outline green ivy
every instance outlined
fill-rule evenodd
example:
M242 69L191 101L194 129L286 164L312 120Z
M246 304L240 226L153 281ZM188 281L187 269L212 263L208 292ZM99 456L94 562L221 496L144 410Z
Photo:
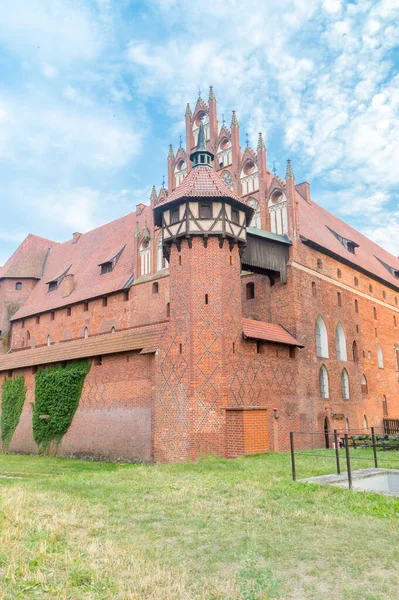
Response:
M41 453L45 452L53 441L57 445L69 428L79 403L85 378L90 369L90 363L85 361L67 363L66 367L56 366L38 371L35 376L35 403L33 407L33 437Z
M5 379L3 384L1 400L1 416L0 420L1 424L1 437L4 451L8 453L8 448L13 435L19 421L26 395L26 389L24 379L25 378L21 376L14 379Z

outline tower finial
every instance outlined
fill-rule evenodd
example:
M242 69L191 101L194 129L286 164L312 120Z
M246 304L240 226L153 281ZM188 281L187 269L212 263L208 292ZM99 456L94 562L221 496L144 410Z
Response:
M277 172L275 164L275 162L273 159L273 168L272 170L275 177L277 173Z
M163 174L161 189L165 189L165 177Z
M236 116L236 112L234 109L232 112L231 128L235 126L238 126L238 121Z
M193 162L193 168L197 166L206 166L211 167L211 162L215 156L207 148L206 144L204 124L203 117L201 117L200 121L197 146L195 151L191 153L190 158Z
M250 134L246 133L246 147L248 148L250 143L249 140L249 135Z
M201 99L201 90L199 86L198 91L198 99Z
M262 134L263 133L259 132L258 140L257 151L265 149L265 146Z
M186 109L185 116L190 116L191 118L192 114L191 108L189 103L187 103Z
M156 189L154 184L152 187L150 198L150 200L155 200L157 198L157 194Z
M183 147L182 146L182 135L178 136L180 137L179 142L179 148Z
M224 112L222 115L222 126L225 126L225 121Z
M214 96L213 86L211 85L209 89L209 98L208 102L215 101L216 101L215 94Z
M168 158L172 159L174 158L174 154L172 144L171 145L170 143L169 148Z
M286 179L290 178L294 179L294 175L291 164L291 160L289 159L287 160L286 175Z

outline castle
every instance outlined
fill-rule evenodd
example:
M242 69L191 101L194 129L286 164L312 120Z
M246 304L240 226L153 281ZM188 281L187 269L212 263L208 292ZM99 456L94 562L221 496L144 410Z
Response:
M75 233L69 241L60 244L30 234L0 270L0 381L22 375L27 389L25 403L9 449L14 452L29 453L38 451L32 436L32 407L35 397L35 373L40 369L88 358L91 365L73 421L58 447L58 455L133 460L173 462L193 459L208 452L231 458L257 452L287 450L289 430L325 431L381 426L384 417L399 418L399 260L314 202L307 182L297 183L289 160L284 181L268 170L265 144L260 133L256 150L240 147L239 123L234 111L230 127L218 125L216 97L211 87L208 103L199 98L193 111L186 105L186 146L168 150L168 186L151 192L150 205L138 204L135 212L85 234Z

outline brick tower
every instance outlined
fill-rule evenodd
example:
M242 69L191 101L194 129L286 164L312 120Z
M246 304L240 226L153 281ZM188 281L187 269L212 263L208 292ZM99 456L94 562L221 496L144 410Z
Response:
M154 459L162 461L183 461L207 453L226 455L226 409L229 389L237 363L237 349L242 337L241 285L240 280L240 254L246 244L246 229L254 210L235 195L212 168L213 154L206 148L204 126L201 119L196 150L190 156L192 167L188 175L177 189L154 208L154 224L161 227L164 252L169 262L170 278L170 324L157 358L157 387L154 426Z

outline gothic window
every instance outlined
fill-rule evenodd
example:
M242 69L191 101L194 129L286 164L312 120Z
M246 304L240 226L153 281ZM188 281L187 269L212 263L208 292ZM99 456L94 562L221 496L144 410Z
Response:
M368 429L368 423L366 415L364 415L363 418L363 429L366 430Z
M272 233L283 235L288 233L287 214L287 204L286 197L282 190L278 189L272 193L268 203L268 208L270 217L271 229ZM318 268L322 268L318 264Z
M47 337L47 346L50 346L51 344L51 339L49 334Z
M250 224L251 227L260 228L261 228L260 210L260 206L258 202L255 198L249 198L248 203L248 205L254 209L254 211L255 211Z
M388 416L388 410L387 399L385 395L384 394L382 400L383 416L386 417Z
M174 170L176 186L177 188L182 182L187 174L187 166L185 161L181 158L180 158L177 163Z
M367 380L365 376L366 375L363 375L361 381L361 389L362 395L367 395L368 393L368 389Z
M89 331L87 327L85 327L84 332L84 337L86 340L89 336Z
M328 341L327 330L324 321L320 315L316 322L316 355L320 357L329 358L328 345Z
M163 257L163 252L162 237L159 237L157 247L157 271L163 270L164 269L168 267L168 262L164 256Z
M242 195L246 195L253 192L258 191L259 187L259 181L258 168L254 161L250 160L247 160L241 172L241 177Z
M151 246L149 240L143 240L140 246L140 252L139 250L140 255L141 275L146 275L150 274L151 270Z
M345 334L341 323L338 323L336 330L336 350L337 360L343 361L347 361L347 357L346 344Z
M378 363L378 367L381 369L385 368L384 367L383 355L381 346L378 343L377 353Z
M328 373L326 367L322 365L319 372L319 379L320 397L323 398L329 398L329 388Z
M15 286L15 289L19 291L20 290L22 290L22 282L17 282Z
M223 138L220 143L218 147L217 154L217 164L219 168L226 167L232 164L232 150L231 141L227 138Z
M346 369L343 369L342 373L341 374L341 386L342 398L346 400L350 398L349 387L349 378Z
M356 341L354 341L352 347L352 352L353 360L356 364L358 361L358 352L357 345Z

